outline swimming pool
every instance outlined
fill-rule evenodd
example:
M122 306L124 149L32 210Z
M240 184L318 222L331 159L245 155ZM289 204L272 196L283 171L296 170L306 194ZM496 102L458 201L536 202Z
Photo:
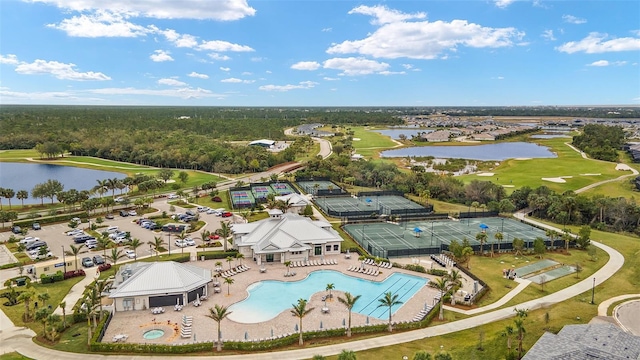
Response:
M287 282L272 280L261 281L250 285L247 289L249 296L244 300L230 306L229 310L233 312L227 316L230 320L241 323L256 323L270 320L282 312L291 308L296 301L301 298L309 300L312 294L319 292L326 292L326 284L334 283L335 290L350 292L354 295L362 295L354 307L353 311L364 315L380 319L388 319L388 308L377 308L379 299L388 291L398 295L398 299L404 303L410 299L417 291L427 284L428 279L400 273L394 273L382 282L376 282L350 276L337 271L329 270L319 270L313 272L305 279L293 282ZM396 312L403 304L392 307L392 313ZM335 301L332 306L345 306Z

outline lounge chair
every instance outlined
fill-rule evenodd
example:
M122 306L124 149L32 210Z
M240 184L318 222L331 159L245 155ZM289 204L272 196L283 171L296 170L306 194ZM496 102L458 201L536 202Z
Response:
M349 266L347 269L347 271L352 271L353 267L354 266Z

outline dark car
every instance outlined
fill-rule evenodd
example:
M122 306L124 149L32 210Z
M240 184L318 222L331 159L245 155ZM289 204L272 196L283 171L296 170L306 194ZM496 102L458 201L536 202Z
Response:
M192 217L196 215L193 211L189 210L187 210L186 213L186 215L191 216L192 216Z
M92 259L89 257L84 257L81 262L83 267L90 267L94 266Z
M12 233L17 234L21 234L22 230L20 226L13 226L12 229Z
M47 246L47 243L43 241L36 241L26 245L26 250L29 251L37 249L44 246Z
M99 255L97 255L93 257L93 264L97 265L101 265L105 263L105 259L101 256Z
M106 214L105 217L107 219L114 219L114 215L110 213L108 214Z
M123 210L122 209L119 213L121 217L125 217L129 216L129 213L127 211Z
M38 222L34 222L32 225L32 229L35 230L41 230L41 227L39 223Z

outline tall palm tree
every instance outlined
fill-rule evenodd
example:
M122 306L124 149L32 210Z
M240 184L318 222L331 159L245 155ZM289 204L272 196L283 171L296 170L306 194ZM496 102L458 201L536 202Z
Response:
M296 304L292 304L294 308L290 310L293 315L299 318L299 345L303 345L303 318L315 308L307 308L307 300L300 298Z
M514 335L514 330L512 326L511 325L507 325L509 326L506 326L505 330L503 333L503 337L504 335L507 339L507 345L508 353L511 354L512 345L511 342L513 333Z
M518 346L518 359L522 359L523 345L523 339L526 332L526 330L524 327L524 322L522 318L518 318L514 320L514 322L517 334Z
M555 230L549 229L547 231L546 229L545 235L550 239L551 243L551 250L554 250L554 240L557 238L558 234Z
M35 297L35 293L30 290L22 292L18 297L17 300L19 301L23 301L25 305L25 312L23 316L23 321L26 322L30 321L31 317L30 310L30 304L34 297Z
M138 261L137 260L137 248L143 245L143 244L140 239L136 238L134 238L129 242L128 247L134 251L134 260Z
M443 314L444 310L443 306L445 293L446 293L450 290L450 285L449 280L445 277L436 280L434 284L435 284L435 288L440 291L440 303L439 320L443 320L444 318Z
M235 257L237 261L238 260L240 264L241 266L242 264L242 259L244 259L244 254L243 254L239 252L237 252Z
M116 266L118 261L126 256L122 251L117 248L112 248L111 250L111 254L106 256L113 264L113 266Z
M496 232L494 236L498 243L498 252L500 252L500 244L504 237L504 235L500 232ZM491 255L493 258L494 252L494 245L492 242L491 247Z
M352 296L350 292L345 292L345 297L344 298L340 297L338 297L338 301L341 303L345 305L345 306L348 310L348 318L347 337L351 337L351 316L353 307L358 300L361 296L362 295Z
M50 296L48 292L44 292L37 295L37 299L41 302L42 307L46 307L46 300L47 302L50 298Z
M24 199L27 199L29 195L29 192L25 190L19 190L16 195L17 199L21 200L22 205L24 208Z
M225 278L224 282L228 285L228 295L230 295L230 285L234 283L234 279L230 277L226 277L228 278Z
M162 237L158 237L156 236L153 241L149 241L148 244L150 244L152 246L156 253L156 258L160 257L159 256L159 253L165 243Z
M65 254L70 256L74 256L75 262L75 269L77 272L78 268L78 264L77 257L80 253L82 249L82 248L86 245L82 244L78 246L70 245L70 250L66 251L65 250Z
M104 250L103 251L103 256L106 257L106 249L111 245L111 241L109 238L108 233L105 232L100 235L97 239L97 243L98 249Z
M228 311L227 307L216 304L213 308L209 308L209 314L205 315L210 318L217 322L217 340L216 347L217 351L221 351L222 349L221 323L221 321L227 317L233 311Z
M388 324L389 332L392 332L392 307L404 303L398 299L399 295L391 292L386 292L383 297L378 299L379 304L376 308L383 307L389 307L389 319Z
M487 234L484 232L479 232L476 236L476 240L480 242L480 250L479 255L481 255L481 257L484 253L484 243L486 242L487 238Z
M565 243L565 250L568 254L569 248L569 244L572 239L571 233L567 230L566 229L562 235L562 239Z
M184 240L189 237L187 233L183 230L181 233L176 236L179 240ZM184 255L184 250L185 246L184 245L180 247L182 248L181 249L182 255Z
M231 229L229 221L222 221L221 223L220 234L223 240L223 248L224 252L227 252L228 240L228 238L231 234Z
M287 275L289 274L291 263L292 265L292 261L285 261L284 264L287 269Z
M112 198L115 197L115 190L117 189L117 185L119 181L119 179L117 178L113 178L111 179L106 179L107 184L107 188L112 191Z
M63 328L67 329L66 328L66 301L62 301L59 305L62 311L62 316Z
M104 193L105 193L108 186L108 180L104 179L103 180L97 179L99 180L96 180L98 184L94 187L94 189L100 196L101 199Z
M100 297L98 301L99 309L99 319L102 320L103 315L102 308L102 304L101 297L102 299L102 294L106 292L111 288L112 282L111 280L96 280L95 285L97 295Z
M329 293L329 298L332 298L332 290L335 289L335 285L332 283L330 283L326 285L326 289Z
M229 265L229 269L231 270L231 263L233 262L233 258L231 256L227 256L226 261L227 261Z

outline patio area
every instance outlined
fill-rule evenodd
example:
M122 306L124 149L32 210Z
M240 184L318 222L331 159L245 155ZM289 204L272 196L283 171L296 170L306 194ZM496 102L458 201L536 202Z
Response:
M310 273L317 270L337 270L347 275L374 281L382 281L395 272L400 272L432 279L431 275L415 273L396 268L388 269L381 268L379 276L347 271L348 267L362 266L356 255L346 259L343 255L324 258L336 261L337 265L304 266L290 269L296 276L285 276L287 269L282 263L269 263L259 266L250 261L244 260L242 264L251 268L230 277L235 281L230 286L225 283L223 278L218 278L220 293L214 293L214 286L210 284L208 290L209 296L196 307L192 303L186 304L179 312L166 306L163 312L152 314L152 309L133 311L116 312L102 340L110 343L118 335L127 335L124 341L132 343L182 344L215 340L217 323L206 316L215 304L229 306L248 297L247 286L262 280L276 280L290 282L303 280ZM227 319L222 321L221 327L223 340L250 341L270 338L295 333L300 320L289 312L291 306L271 320L250 324L240 323ZM303 319L303 331L338 328L344 328L348 318L348 310L336 298L344 296L342 291L332 290L333 297L322 301L328 293L325 289L327 284L318 284L318 292L312 295L307 306L316 308ZM411 321L427 305L432 305L437 291L425 285L394 314L393 321ZM386 323L386 319L377 319L352 312L352 327ZM215 266L216 260L189 262L191 265L213 270ZM182 337L183 320L186 317L192 317L189 336ZM155 329L164 331L163 335L154 339L144 339L144 333ZM297 303L298 297L290 299L291 304ZM224 264L222 269L229 270L229 264ZM352 289L351 293L358 296L357 289ZM240 264L231 263L232 268Z

